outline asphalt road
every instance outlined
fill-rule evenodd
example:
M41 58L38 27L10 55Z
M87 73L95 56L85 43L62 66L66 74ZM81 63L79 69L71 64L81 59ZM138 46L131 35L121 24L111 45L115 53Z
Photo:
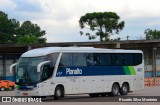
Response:
M74 104L79 105L108 105L106 104L111 105L159 105L160 103L160 102L106 102L106 100L115 100L114 98L106 96L106 97L91 98L87 95L69 95L71 96L66 96L64 99L56 101L49 97L47 99L43 100L45 102L39 103L0 103L0 105L24 105L22 104L27 105L64 105L62 104L69 105L76 105ZM132 92L134 93L129 93L127 96L135 97L140 96L144 97L147 96L160 96L160 86L156 86L158 87L145 87L145 89L137 91ZM0 91L0 96L14 96L14 92L12 91L6 91L4 92ZM117 98L116 100L118 100L119 97L114 97Z

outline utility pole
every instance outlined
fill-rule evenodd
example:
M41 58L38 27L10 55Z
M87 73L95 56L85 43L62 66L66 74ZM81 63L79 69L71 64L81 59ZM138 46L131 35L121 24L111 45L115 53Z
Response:
M154 87L156 84L156 72L157 72L156 68L156 64L157 52L157 48L153 48L152 56L153 62L153 68L152 66L154 80Z

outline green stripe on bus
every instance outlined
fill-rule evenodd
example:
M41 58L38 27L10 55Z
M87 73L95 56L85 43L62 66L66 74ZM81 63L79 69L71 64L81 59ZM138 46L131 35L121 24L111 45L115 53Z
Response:
M129 66L123 66L123 68L125 72L126 75L130 75L131 73L128 67Z
M128 66L131 73L131 75L136 75L136 73L134 67L135 66Z

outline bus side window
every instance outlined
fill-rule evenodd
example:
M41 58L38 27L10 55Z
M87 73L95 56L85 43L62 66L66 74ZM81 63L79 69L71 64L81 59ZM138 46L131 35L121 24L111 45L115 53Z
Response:
M95 59L95 55L94 57L93 53L90 53L86 55L86 58L87 66L93 66L97 64L96 60Z
M137 53L135 54L134 55L134 65L138 65L142 63L142 54L141 53Z
M61 57L61 59L59 65L59 66L63 65L64 66L73 66L73 58L71 53L63 53Z
M111 64L111 54L101 53L102 54L98 54L100 60L98 61L100 61L99 65L102 66L110 66Z
M112 55L112 65L118 66L122 66L124 61L124 56L123 58L122 54L115 53L113 54Z
M59 53L53 53L48 55L47 55L45 60L50 61L51 61L50 65L52 68L56 66L55 65L59 55Z
M94 65L95 66L110 66L111 64L111 55L110 54L102 53L95 53L92 55L87 54L89 55L86 57L87 61L87 65L90 66Z
M134 65L133 60L133 54L125 54L125 60L124 65L127 66L133 66Z
M100 55L102 55L98 53L94 53L94 58L95 66L101 66L101 58Z
M51 54L52 56L52 64L54 68L57 61L59 54L60 53L55 53Z
M74 53L73 56L73 60L74 66L86 66L87 65L86 62L86 58L84 53Z
M48 75L49 79L53 74L54 68L59 55L59 53L51 53L53 54L48 54L45 58L46 61L52 61L47 65L51 67L47 68L50 70L48 71L44 71L46 70L43 71L47 73L48 72L49 72L49 77ZM43 66L46 68L48 67ZM43 74L42 75L43 77Z

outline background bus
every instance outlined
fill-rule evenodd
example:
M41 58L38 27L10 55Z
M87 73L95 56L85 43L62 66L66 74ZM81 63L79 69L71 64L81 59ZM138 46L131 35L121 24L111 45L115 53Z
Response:
M105 49L86 47L47 47L45 48L40 48L28 51L21 56L18 63L11 65L11 71L15 65L16 67L15 73L16 75L16 95L23 96L23 95L28 96L54 96L55 99L59 99L63 97L67 94L80 94L84 93L88 94L92 97L105 96L107 95L112 96L116 96L120 94L123 95L127 95L129 91L139 90L144 88L144 66L143 55L142 51L138 50L125 50Z

